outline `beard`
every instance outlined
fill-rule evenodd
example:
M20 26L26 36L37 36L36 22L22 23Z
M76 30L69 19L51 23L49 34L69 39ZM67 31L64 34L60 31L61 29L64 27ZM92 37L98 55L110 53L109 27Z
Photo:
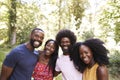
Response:
M67 49L62 49L63 53L69 53L69 50Z
M67 46L62 48L63 54L70 54L70 50L71 46Z
M42 42L36 41L38 40L30 39L30 43L33 48L39 48L37 47L41 46Z

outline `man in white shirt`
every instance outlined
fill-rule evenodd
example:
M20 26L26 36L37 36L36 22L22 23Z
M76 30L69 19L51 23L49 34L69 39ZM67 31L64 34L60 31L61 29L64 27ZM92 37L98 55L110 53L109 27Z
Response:
M57 60L55 70L57 71L55 72L56 76L61 73L62 73L62 80L82 80L82 73L79 72L74 66L73 62L70 58L71 51L70 50L74 43L75 45L76 41L76 37L75 34L71 31L67 29L62 29L64 30L60 30L56 36L56 40L57 42L60 46L63 52L63 56L62 54Z

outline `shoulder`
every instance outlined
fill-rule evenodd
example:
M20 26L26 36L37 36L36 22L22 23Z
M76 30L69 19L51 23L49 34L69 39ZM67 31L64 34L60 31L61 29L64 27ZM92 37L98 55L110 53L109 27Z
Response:
M107 67L104 65L100 66L98 66L97 71L98 73L103 74L107 71Z
M62 65L62 63L70 61L70 60L69 56L62 55L57 58L57 63L61 63Z
M108 78L108 71L106 66L104 65L100 66L98 66L97 70L97 74L98 80L107 80Z
M66 57L64 55L60 55L59 57L58 55L57 61L60 61L64 59Z
M13 52L17 52L25 49L25 45L23 44L21 44L12 49Z
M44 54L44 51L42 50L38 50L39 57L40 56Z
M23 52L25 47L26 46L22 44L20 45L19 45L12 49L10 53L16 53Z

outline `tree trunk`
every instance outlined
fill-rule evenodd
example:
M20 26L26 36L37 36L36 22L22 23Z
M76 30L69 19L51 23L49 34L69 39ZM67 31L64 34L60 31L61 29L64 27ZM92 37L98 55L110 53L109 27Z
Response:
M8 20L9 18L8 26L9 24L8 28L9 26L8 31L8 37L9 35L8 41L10 45L14 45L16 42L16 0L10 0L10 6L9 11L9 15Z

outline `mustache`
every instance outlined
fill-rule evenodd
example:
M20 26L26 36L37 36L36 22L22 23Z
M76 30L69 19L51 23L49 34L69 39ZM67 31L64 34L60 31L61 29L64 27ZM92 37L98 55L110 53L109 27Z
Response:
M42 45L42 42L37 41L38 40L30 39L30 43L33 48L38 48L34 46L34 42L36 41L39 42L39 43L38 47Z

